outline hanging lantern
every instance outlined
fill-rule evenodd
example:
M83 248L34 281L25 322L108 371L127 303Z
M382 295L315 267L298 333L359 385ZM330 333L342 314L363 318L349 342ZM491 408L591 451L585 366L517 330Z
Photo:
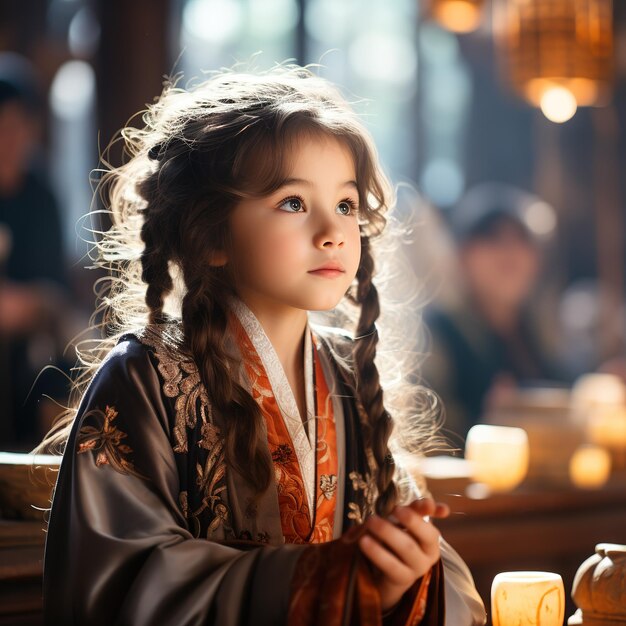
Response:
M504 74L517 92L534 105L541 108L548 118L559 123L573 116L578 106L599 106L607 103L610 97L613 69L613 13L612 0L499 0L494 11L494 28L503 52L501 56Z
M466 33L475 30L481 22L485 0L430 0L427 6L427 15L436 21L443 27L448 30L459 33Z

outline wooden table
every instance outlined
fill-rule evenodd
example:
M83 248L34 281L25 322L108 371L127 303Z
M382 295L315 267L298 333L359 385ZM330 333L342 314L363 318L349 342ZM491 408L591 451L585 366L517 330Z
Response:
M43 521L16 521L0 520L0 625L23 626L40 626L42 622L42 572L43 550L45 538Z
M478 589L489 612L491 582L498 572L516 570L540 570L557 572L563 577L567 598L566 618L574 612L574 606L569 595L575 573L582 562L594 553L595 544L603 542L626 543L626 478L615 479L602 489L589 491L566 487L522 487L512 493L476 499L451 494L435 481L429 481L429 487L435 496L449 504L453 512L450 518L436 522L445 538L463 557L472 571Z
M481 500L451 494L447 484L431 480L428 485L436 497L450 504L453 513L449 519L437 521L444 536L463 557L471 568L479 591L489 609L490 586L493 578L500 571L529 569L553 571L562 574L568 596L577 567L594 552L595 544L602 542L626 543L626 479L616 480L599 490L585 491L572 488L552 488L523 487L509 494L492 496ZM43 522L0 521L0 625L41 625L41 581L44 538ZM565 616L573 614L574 608L570 600Z

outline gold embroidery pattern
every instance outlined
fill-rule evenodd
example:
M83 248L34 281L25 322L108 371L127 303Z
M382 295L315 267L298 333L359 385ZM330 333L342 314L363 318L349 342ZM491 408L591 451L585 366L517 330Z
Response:
M151 329L146 329L137 335L141 341L153 349L158 361L158 369L164 380L163 391L166 396L175 400L174 452L181 453L188 452L188 445L187 428L192 429L196 427L198 414L204 426L213 419L210 402L196 365L190 357L177 348L182 342L182 332L167 333Z
M191 512L190 516L197 519L208 508L213 518L207 530L207 539L221 526L228 527L230 520L229 512L222 499L226 489L225 479L226 469L224 445L219 429L209 422L202 426L202 438L197 444L209 451L204 464L196 463L196 480L198 489L204 494L200 507Z
M108 465L121 474L129 474L137 476L141 476L134 468L133 463L126 457L133 452L131 447L121 442L128 435L113 424L118 414L114 406L106 406L104 412L100 410L89 411L84 417L98 416L103 418L101 428L85 424L80 430L77 439L77 454L85 453L91 450L95 453L95 462L98 467Z
M210 402L196 365L190 356L181 350L182 332L179 326L170 325L166 328L147 328L137 334L138 338L153 350L158 362L158 369L163 379L163 392L166 397L174 399L175 421L173 431L174 442L173 449L175 453L190 454L187 429L201 428L196 446L207 452L199 457L194 455L196 470L196 486L202 499L194 504L187 490L180 492L179 499L182 512L191 525L194 536L199 537L206 526L206 538L210 539L220 527L226 531L230 531L230 513L226 503L226 466L224 440L219 428L213 424L213 416Z
M357 524L361 524L372 514L374 507L374 503L376 495L376 488L371 474L366 472L365 476L358 472L354 471L349 474L349 477L352 482L352 487L355 492L363 491L364 506L360 507L356 502L349 502L348 507L349 511L347 515L349 519L354 520Z
M320 478L319 485L321 493L322 494L318 500L318 502L323 498L329 500L334 497L337 487L337 476L333 474L328 475L322 475Z
M179 504L185 518L189 518L188 496L188 492L186 490L179 492Z
M211 539L216 530L222 526L226 530L230 530L230 512L223 499L226 493L225 475L226 469L224 447L218 429L211 424L207 424L203 430L203 438L197 445L210 450L203 466L200 462L196 464L196 485L203 496L200 506L194 510L190 510L187 490L181 491L179 495L179 504L184 516L192 525L192 531L195 537L199 537L202 531L201 515L208 510L211 516L211 520L206 531L206 538ZM211 448L207 447L210 441L215 443Z

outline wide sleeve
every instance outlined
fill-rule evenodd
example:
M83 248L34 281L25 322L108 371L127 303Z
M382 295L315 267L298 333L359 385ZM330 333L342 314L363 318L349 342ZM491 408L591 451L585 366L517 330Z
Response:
M470 572L463 560L445 540L440 539L441 558L424 578L417 582L405 595L393 612L386 617L382 626L483 626L486 622L486 615L483 603L476 589Z
M483 602L475 586L470 570L460 556L445 540L441 539L440 543L441 557L444 575L445 613L445 626L483 626L486 622L486 614Z
M302 546L258 547L246 551L192 536L179 505L179 478L169 435L170 427L157 373L148 351L137 341L123 341L111 353L87 391L78 412L59 472L49 523L44 562L44 611L46 625L180 625L194 624L255 625L284 624L288 608L291 581Z
M421 622L422 625L453 626L483 626L486 622L486 614L483 602L475 586L471 572L459 554L441 536L440 541L440 560L431 572L425 614ZM419 476L420 488L416 482L417 476L409 471L400 461L396 466L395 480L399 488L399 496L401 504L407 504L415 499L429 495L424 481ZM414 611L420 600L419 587L406 594ZM403 602L407 606L407 597Z

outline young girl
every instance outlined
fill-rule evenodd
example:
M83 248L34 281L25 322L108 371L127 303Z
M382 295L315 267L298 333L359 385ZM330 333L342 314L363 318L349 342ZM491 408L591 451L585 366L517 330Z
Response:
M369 240L381 233L392 197L368 133L335 89L306 70L285 67L257 76L225 72L188 91L169 86L144 116L145 128L123 132L131 158L105 180L113 225L100 244L101 262L113 270L112 289L104 300L108 337L98 347L82 379L89 382L71 424L57 432L56 441L67 441L53 501L46 546L44 588L47 624L230 625L450 624L461 626L484 623L484 611L466 566L441 537L430 519L447 514L445 507L419 496L390 453L393 420L385 408L376 364L378 301ZM308 312L330 310L342 302L359 317L351 331L308 325Z

